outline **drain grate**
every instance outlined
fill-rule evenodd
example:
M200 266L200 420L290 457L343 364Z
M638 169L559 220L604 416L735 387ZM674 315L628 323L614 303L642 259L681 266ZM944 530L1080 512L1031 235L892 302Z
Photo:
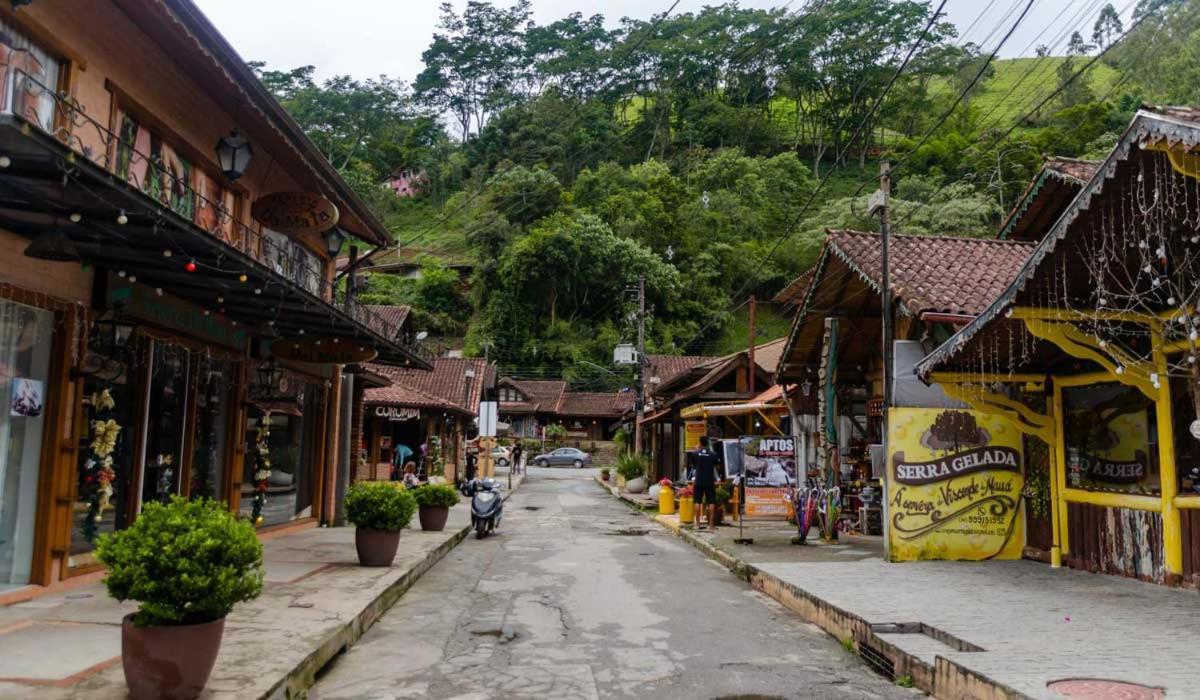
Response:
M858 652L861 659L873 670L891 681L895 681L895 666L893 661L880 650L865 642L858 643Z
M540 507L536 506L525 506L524 505L523 510L530 511L537 511L541 509Z
M1165 696L1165 689L1126 682L1104 679L1065 679L1047 683L1049 689L1066 698L1085 698L1089 700L1162 700Z

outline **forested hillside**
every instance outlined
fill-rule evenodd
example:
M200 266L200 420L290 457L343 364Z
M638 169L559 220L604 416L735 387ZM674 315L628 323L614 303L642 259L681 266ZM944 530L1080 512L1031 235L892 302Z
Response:
M379 211L395 234L399 255L428 265L419 282L373 274L363 298L370 303L414 303L422 326L436 333L464 336L468 353L488 355L519 374L560 376L597 385L619 380L606 372L613 344L633 339L631 284L645 274L650 312L647 346L654 352L718 353L742 343L747 297L768 298L814 261L826 227L877 228L863 210L877 183L880 157L895 164L893 221L898 232L987 237L1046 156L1102 157L1141 102L1196 103L1200 87L1200 0L1139 0L1129 16L1095 0L1063 0L1061 13L1026 47L1004 45L1028 2L1017 0L1003 17L986 16L960 31L935 13L939 3L910 0L819 0L776 10L747 9L730 2L695 12L616 21L573 14L543 26L533 22L528 0L468 3L462 14L444 5L441 29L423 55L425 68L417 77L315 80L313 66L283 71L259 64L260 75L333 162ZM421 196L400 200L379 184L400 169L426 173ZM442 266L447 262L474 264L468 282ZM787 326L767 311L768 335L777 335ZM1028 58L995 60L1000 47Z

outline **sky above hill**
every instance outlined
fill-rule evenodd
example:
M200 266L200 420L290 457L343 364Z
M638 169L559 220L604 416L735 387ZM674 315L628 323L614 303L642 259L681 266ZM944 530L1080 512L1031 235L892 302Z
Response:
M437 29L440 0L337 0L194 0L246 60L266 61L271 68L284 69L309 64L317 66L321 78L343 73L364 79L384 74L411 82L422 68L421 56ZM1036 0L1027 17L1000 52L1001 58L1033 54L1037 44L1051 44L1065 25L1082 27L1085 38L1091 35L1091 26L1101 4L1092 0ZM949 0L946 7L947 17L959 27L961 41L981 42L989 52L1024 7L1024 0ZM623 15L645 19L670 7L673 0L533 0L534 19L543 25L573 12L604 15L613 26ZM803 0L741 0L744 7L803 6ZM720 0L681 0L674 12L696 11ZM461 12L467 0L454 0L453 5ZM1127 3L1115 2L1119 9Z

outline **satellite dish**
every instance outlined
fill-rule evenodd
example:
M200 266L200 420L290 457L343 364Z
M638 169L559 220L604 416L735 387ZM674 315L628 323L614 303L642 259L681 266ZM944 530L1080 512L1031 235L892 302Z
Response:
M428 331L421 331L417 333L416 338L417 341L421 341L425 340L428 336Z

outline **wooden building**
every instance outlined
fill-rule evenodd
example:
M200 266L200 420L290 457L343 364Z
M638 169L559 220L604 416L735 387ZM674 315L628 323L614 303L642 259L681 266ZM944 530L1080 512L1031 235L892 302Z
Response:
M0 414L0 591L98 573L92 552L97 535L128 526L144 504L177 495L218 498L265 527L309 526L335 518L337 497L348 476L349 442L338 418L352 383L342 364L377 353L380 359L416 367L427 363L369 311L334 302L332 254L347 235L374 247L391 242L387 232L191 1L41 0L0 5L0 67L4 72L0 127L0 397L10 406ZM260 445L273 462L269 471L255 461Z
M1198 323L1197 212L1200 208L1200 111L1188 108L1143 107L1105 160L1060 215L1052 219L1028 263L990 306L921 362L916 369L922 379L954 388L976 408L1005 414L1023 430L1047 443L1051 458L1048 485L1054 554L1073 567L1163 582L1196 584L1200 573L1200 450L1197 446Z

